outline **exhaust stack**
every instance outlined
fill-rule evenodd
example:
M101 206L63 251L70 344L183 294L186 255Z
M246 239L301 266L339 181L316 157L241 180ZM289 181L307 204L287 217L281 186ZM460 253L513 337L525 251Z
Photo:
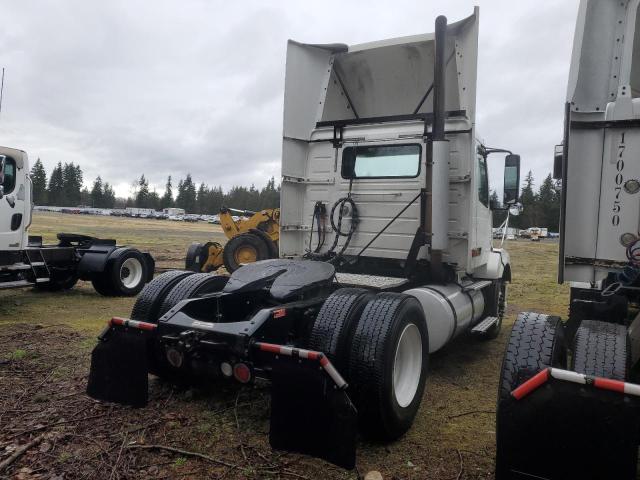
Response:
M444 53L446 40L447 20L445 16L438 16L435 23L435 51L433 91L433 122L431 148L432 155L431 208L431 217L432 221L431 255L432 273L439 277L442 272L442 253L448 246L449 194L449 142L445 138L445 74L446 62Z

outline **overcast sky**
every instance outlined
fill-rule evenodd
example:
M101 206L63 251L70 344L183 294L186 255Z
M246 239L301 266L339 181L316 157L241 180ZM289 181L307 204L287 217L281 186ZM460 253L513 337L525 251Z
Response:
M144 173L161 194L168 174L177 180L190 172L196 181L227 188L236 184L263 186L270 176L280 176L280 163L285 51L287 38L310 43L356 43L433 31L435 17L442 13L452 22L472 14L474 4L480 4L480 34L477 109L478 135L490 146L510 148L522 155L523 170L533 170L537 185L552 169L553 146L561 140L563 108L578 0L482 0L475 2L456 0L331 1L315 2L291 1L119 0L99 1L83 0L0 0L4 19L0 31L0 66L7 68L0 126L0 144L26 150L33 161L40 156L48 173L58 161L80 163L85 173L85 183L89 185L98 174L115 185L118 196L128 196L132 181ZM491 180L502 182L496 172L500 161L496 158Z

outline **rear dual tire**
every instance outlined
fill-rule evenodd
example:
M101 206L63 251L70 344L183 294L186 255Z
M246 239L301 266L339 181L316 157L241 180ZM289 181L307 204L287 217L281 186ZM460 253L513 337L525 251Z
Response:
M152 274L148 269L149 268L142 253L135 249L129 248L122 248L115 251L108 260L103 272L97 273L92 279L92 283L96 291L105 296L135 296L141 291Z
M417 299L407 295L395 293L385 293L374 295L362 289L342 289L335 292L327 299L318 315L311 334L310 347L326 353L346 379L350 386L348 391L358 411L360 429L371 438L390 441L396 439L405 433L412 425L422 400L426 381L428 361L428 334L423 310Z

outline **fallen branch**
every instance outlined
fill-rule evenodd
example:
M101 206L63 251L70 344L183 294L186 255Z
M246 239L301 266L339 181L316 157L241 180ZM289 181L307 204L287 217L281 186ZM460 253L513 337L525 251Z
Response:
M106 416L111 412L102 413L81 418L77 418L50 423L39 426L29 429L21 431L12 435L8 440L12 440L15 438L28 433L31 433L52 427L56 427L56 426L70 423L79 422L86 420L93 419Z
M183 455L200 458L216 464L226 466L232 468L237 468L238 466L234 464L220 460L210 456L196 452L189 451L173 447L162 445L155 444L147 445L134 444L124 447L127 448L133 448L153 450L163 450L181 454Z
M456 478L456 480L460 480L462 476L464 469L464 464L462 455L460 451L456 449L457 454L459 458L460 466L459 472Z
M494 414L497 412L494 410L475 410L471 411L464 412L457 414L448 416L448 419L458 418L463 416L475 414Z
M44 434L42 434L32 440L31 441L15 450L12 455L0 463L0 472L7 468L28 450L41 442L44 438Z

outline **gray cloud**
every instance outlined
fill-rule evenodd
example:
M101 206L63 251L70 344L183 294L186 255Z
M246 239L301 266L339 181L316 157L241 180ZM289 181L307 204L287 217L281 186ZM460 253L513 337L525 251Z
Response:
M270 176L279 176L285 53L287 39L321 43L337 42L354 43L431 31L435 17L442 12L453 22L472 13L473 3L463 0L419 2L413 0L326 2L320 6L311 2L225 2L200 0L168 1L117 0L108 2L72 0L63 3L52 0L3 1L3 27L0 33L0 64L8 69L0 127L2 143L27 150L32 158L41 157L49 171L59 160L81 163L88 183L99 174L117 186L118 195L127 195L130 183L143 172L160 191L168 174L177 178L191 172L195 180L228 188L234 184L264 185ZM512 148L522 154L525 170L532 169L538 184L551 169L553 145L561 139L563 106L577 2L480 0L480 44L478 90L478 132L489 145ZM499 161L491 168L498 179Z

